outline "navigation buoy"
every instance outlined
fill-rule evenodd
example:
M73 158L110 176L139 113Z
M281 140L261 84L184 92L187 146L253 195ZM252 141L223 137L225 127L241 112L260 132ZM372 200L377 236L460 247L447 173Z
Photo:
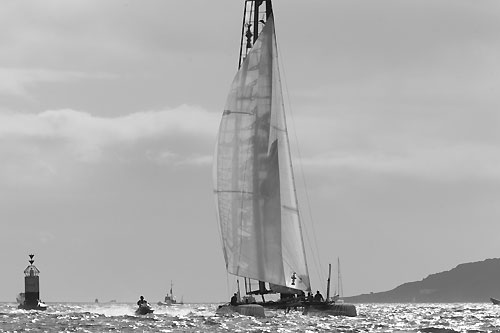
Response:
M39 283L39 274L40 272L36 266L34 265L33 254L29 254L30 259L29 261L30 265L24 270L25 278L25 292L20 294L17 299L19 303L19 308L29 310L47 310L47 305L40 300Z

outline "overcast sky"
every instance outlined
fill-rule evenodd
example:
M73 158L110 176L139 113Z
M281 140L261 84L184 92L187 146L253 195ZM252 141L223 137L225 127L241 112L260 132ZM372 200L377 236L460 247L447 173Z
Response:
M226 0L141 1L113 0L54 0L36 1L5 0L0 11L0 257L1 270L0 301L14 301L18 292L24 291L23 271L32 252L40 274L41 297L46 301L133 301L141 294L154 303L163 297L173 279L175 292L187 302L225 301L233 291L233 278L226 273L215 214L211 166L216 134L229 86L236 71L244 1ZM275 0L274 9L294 159L299 198L304 220L313 288L325 291L327 264L341 258L344 295L383 291L468 262L497 257L500 226L500 7L499 1L423 0L395 1L319 0Z

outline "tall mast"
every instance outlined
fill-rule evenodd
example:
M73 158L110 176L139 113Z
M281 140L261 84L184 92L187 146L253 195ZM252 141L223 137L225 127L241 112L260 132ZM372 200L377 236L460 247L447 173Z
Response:
M337 265L338 273L337 281L338 285L338 295L341 297L343 297L343 291L342 280L340 268L340 260L338 256L338 261Z
M272 7L271 0L245 0L244 12L241 33L240 50L238 68L240 68L242 63L258 37L267 19L272 13ZM265 2L265 6L261 6L264 4Z
M239 69L258 38L267 20L272 13L272 7L271 0L245 0L244 13L241 31L240 50L238 68ZM260 294L264 302L264 295L269 292L266 288L264 281L259 281L259 289L256 291L247 291L247 282L245 277L245 292L248 294ZM239 280L237 280L238 286L238 294L239 292ZM266 6L263 6L264 2Z
M327 283L327 292L326 299L328 302L330 295L330 289L331 273L331 264L329 264L329 271Z

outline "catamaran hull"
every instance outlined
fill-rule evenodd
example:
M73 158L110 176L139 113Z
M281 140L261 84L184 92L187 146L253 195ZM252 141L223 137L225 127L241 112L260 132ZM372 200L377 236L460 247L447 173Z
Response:
M330 303L322 303L318 304L305 305L304 308L303 314L312 315L324 315L341 316L356 317L357 313L355 305L351 304L344 303L340 304Z
M266 309L279 310L286 310L287 312L290 310L302 310L304 314L308 314L342 316L357 317L357 311L355 305L351 304L343 303L325 303L309 304L301 302L266 302L264 303L257 303Z
M249 304L235 305L225 304L219 306L216 311L216 315L234 315L236 312L242 315L263 318L265 317L264 307L260 305L256 304Z

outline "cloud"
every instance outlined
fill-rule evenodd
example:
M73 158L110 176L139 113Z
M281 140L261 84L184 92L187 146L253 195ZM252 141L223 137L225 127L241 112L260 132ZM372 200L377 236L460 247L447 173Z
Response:
M49 82L64 82L75 81L85 79L111 79L115 77L114 75L107 73L86 73L74 71L62 71L43 69L31 69L9 68L0 68L0 94L28 97L29 95L27 90L30 85Z
M149 159L153 161L157 164L164 165L169 165L184 166L188 165L195 166L204 166L211 165L213 160L213 155L192 154L187 156L181 156L177 154L170 151L157 152L153 152L149 151L147 155Z
M342 152L330 152L325 154L303 159L301 164L323 168L337 168L358 170L396 175L401 174L431 179L435 181L451 181L468 179L500 181L500 147L474 144L449 146L439 145L432 147L416 147L412 150L386 151Z
M498 116L496 111L488 107L472 107L467 104L461 108L453 107L425 107L417 104L406 108L396 103L384 109L379 108L374 111L369 108L333 108L328 115L310 112L306 115L298 115L289 122L291 129L297 136L291 135L292 152L299 162L311 167L324 170L354 170L363 172L408 175L412 177L430 179L434 181L450 181L471 179L500 181L500 136L498 132Z
M46 183L56 177L63 183L65 174L67 182L71 182L71 170L78 169L78 165L96 165L107 162L122 163L138 160L142 163L154 163L162 165L205 165L210 162L209 149L212 149L219 121L219 115L210 113L198 107L183 105L173 109L140 112L113 118L96 117L89 113L70 109L45 111L37 114L25 114L10 112L0 112L0 156L2 163L0 167L0 180L12 183Z
M97 117L88 113L69 109L44 111L38 114L25 114L9 112L0 113L0 138L18 139L22 138L45 139L55 139L103 147L108 145L164 136L186 135L203 136L215 136L219 117L200 108L184 105L175 109L156 111L139 112L123 116L112 118Z

